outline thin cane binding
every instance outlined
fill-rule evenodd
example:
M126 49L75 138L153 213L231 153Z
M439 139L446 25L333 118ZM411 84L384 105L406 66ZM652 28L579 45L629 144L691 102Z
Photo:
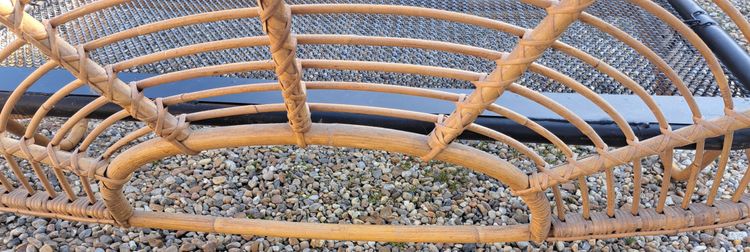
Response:
M0 173L0 211L82 221L132 226L198 231L330 239L393 241L478 242L563 240L648 235L713 228L750 221L750 204L744 190L750 182L750 173L746 173L731 199L715 200L721 176L717 177L706 202L691 202L699 174L708 160L719 159L720 174L727 167L733 132L750 127L750 111L735 111L727 78L707 46L686 25L652 1L629 1L672 26L706 58L724 99L725 117L704 119L692 95L678 74L649 48L621 30L585 12L595 0L521 1L545 9L548 15L530 30L498 21L456 12L405 6L352 4L312 5L290 5L281 0L258 0L258 7L205 13L151 23L147 26L126 30L75 46L60 38L57 28L66 22L129 2L100 0L42 22L23 12L28 1L0 0L0 21L19 38L0 52L5 58L27 43L41 50L49 59L13 91L0 114L0 148L14 178ZM531 223L498 227L370 226L275 222L135 211L121 191L135 170L145 163L178 154L193 154L206 149L276 144L325 145L393 151L421 157L425 161L434 159L461 165L500 180L528 205ZM488 49L445 42L401 38L304 34L292 34L292 15L343 13L416 16L481 26L521 37L516 46L507 54ZM577 20L619 39L652 62L674 83L694 116L694 125L673 131L660 108L638 83L616 68L583 51L557 40ZM125 39L182 26L238 18L259 18L267 35L226 40L176 48L104 66L89 58L90 52ZM414 47L476 56L496 62L496 68L488 74L445 68L407 64L297 58L296 51L299 44L339 44ZM661 127L661 136L639 140L617 110L581 83L536 61L551 47L581 60L626 86L650 108ZM528 70L555 80L584 96L610 115L627 137L627 147L611 149L589 124L572 111L536 91L515 83ZM459 79L472 82L477 88L467 96L417 88L334 81L305 81L305 68L397 72ZM269 46L272 59L188 69L126 84L116 74L131 67L199 52L249 46ZM339 104L308 103L306 93L308 89L356 90L410 95L455 102L455 112L439 116L410 111ZM579 159L562 139L524 116L493 103L509 91L521 95L553 111L577 127L595 146L596 154ZM272 70L278 75L278 83L265 83L209 89L151 100L143 96L144 89L180 79L234 72ZM555 168L517 140L474 123L484 110L510 118L545 137L565 154L567 162ZM405 118L435 123L435 129L427 136L374 127L312 123L310 111L328 111ZM49 98L26 127L13 118L13 107L34 82L57 66L65 68L79 78ZM170 113L166 106L222 95L265 91L281 91L285 103L241 106L179 115ZM44 115L63 97L84 84L99 92L100 97L71 117L50 140L36 131ZM466 129L507 144L534 160L537 172L528 175L504 160L452 141ZM653 154L662 157L665 172L656 208L645 208L640 205L640 160ZM188 128L190 122L252 113L287 112L289 124L240 125L198 130ZM86 157L90 144L109 126L129 116L148 124L114 143L99 157ZM634 164L633 204L617 209L613 166ZM586 176L604 172L608 191L606 212L590 211ZM578 181L583 201L581 213L565 211L559 185ZM124 109L108 118L84 137L87 115L111 102ZM673 149L690 144L697 144L694 165L683 171L671 166ZM672 180L687 180L685 200L681 206L664 206ZM748 24L728 0L713 1L745 32ZM86 196L80 196L70 190L65 172L78 175ZM724 147L721 151L704 150L705 139L724 136ZM128 143L153 132L158 138L124 149ZM51 183L41 164L49 165L60 185L60 192ZM18 159L26 159L36 178L26 177ZM90 182L99 182L99 198ZM38 179L42 190L32 186L31 179ZM552 203L544 192L552 191ZM224 140L228 131L235 138ZM403 139L396 143L388 139Z

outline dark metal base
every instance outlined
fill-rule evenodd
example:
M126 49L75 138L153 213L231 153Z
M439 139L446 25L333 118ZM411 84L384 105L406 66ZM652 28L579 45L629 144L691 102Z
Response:
M449 102L409 96L367 92L326 90L309 90L309 102L337 103L403 109L435 114L449 114L455 105ZM578 145L588 145L592 144L577 128L559 116L537 104L511 93L506 93L497 103L524 115L548 129L569 144ZM592 126L608 145L614 147L626 145L624 134L605 113L577 93L543 93L552 99L575 112ZM429 133L435 124L412 120L355 114L326 112L313 112L313 121L323 123L343 123L376 126L423 134ZM646 139L660 134L659 127L650 111L637 97L629 95L601 95L623 114L639 139ZM210 98L195 102L170 106L169 111L176 114L195 112L240 105L278 103L282 102L279 92L261 92ZM74 78L66 70L53 70L40 79L15 107L15 113L33 115L40 105L55 91ZM208 86L217 87L269 81L234 78L208 77L172 83L148 89L145 93L149 97L163 97L175 94L204 89ZM545 139L523 126L503 117L487 113L477 119L477 123L510 136L522 142L547 143ZM681 97L655 96L654 98L662 109L674 130L691 124L691 115ZM207 120L194 123L206 125L228 125L266 123L279 123L287 121L285 113L264 113ZM64 117L70 116L97 97L87 88L81 88L58 103L48 115ZM31 68L1 68L0 75L4 80L0 85L0 102L5 101L17 84L31 72ZM723 104L720 97L697 97L697 101L705 117L710 118L722 116ZM733 149L750 149L750 129L736 132ZM91 114L91 118L102 119L120 110L119 106L109 104ZM118 76L125 81L137 80L152 76L148 74L123 73ZM706 149L721 149L722 137L707 140ZM734 105L741 110L750 108L750 99L737 98ZM467 132L462 135L461 139L487 139L474 133ZM442 89L450 92L467 93L472 90L458 89Z

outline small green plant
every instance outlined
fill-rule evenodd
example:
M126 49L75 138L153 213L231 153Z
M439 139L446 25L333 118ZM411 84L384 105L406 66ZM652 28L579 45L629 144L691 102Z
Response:
M368 197L368 202L372 205L377 205L382 197L382 193L379 191L373 191Z
M444 170L440 170L435 178L435 181L442 183L448 183L450 180L450 173Z
M285 177L288 181L292 182L291 181L295 176L293 172L294 171L289 170L287 171L285 171Z
M448 182L448 187L450 191L456 191L458 189L459 185L459 183L455 181L452 180Z
M388 242L387 244L393 247L400 248L405 248L407 244L403 242Z
M411 160L403 160L403 162L400 162L400 167L402 170L406 170L411 169L412 166L413 168L413 162L409 161Z
M637 240L633 237L628 237L624 239L626 240L625 241L627 245L631 245L635 243L636 241Z

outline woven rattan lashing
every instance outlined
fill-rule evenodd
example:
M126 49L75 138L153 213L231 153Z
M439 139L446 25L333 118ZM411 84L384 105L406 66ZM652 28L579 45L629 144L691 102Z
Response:
M118 0L90 1L48 19L38 19L25 12L28 0L0 0L0 21L15 38L0 50L1 61L30 46L47 58L11 93L0 113L0 148L9 170L0 172L0 211L78 221L163 229L323 239L407 242L490 242L567 240L661 234L706 229L750 222L750 198L744 193L750 181L749 168L731 196L718 199L718 191L729 165L734 132L750 127L750 111L735 110L732 95L738 93L706 44L684 23L653 1L632 0L625 4L657 19L703 56L706 68L724 103L724 117L704 118L688 82L661 53L620 27L586 11L596 0L524 0L513 4L537 10L545 15L529 28L482 16L441 9L413 6L342 3L302 4L281 0L258 0L257 5L201 12L144 23L71 43L69 33L89 24L80 20L115 9L142 5L138 1ZM144 164L179 154L193 155L209 149L265 145L320 145L390 151L459 165L500 181L527 205L530 223L501 226L407 226L302 223L151 212L133 209L122 190L133 175ZM434 20L481 28L485 36L504 34L517 41L507 52L472 44L407 37L375 36L356 34L298 34L295 29L304 16L351 14L366 16L393 16ZM626 46L634 57L642 57L670 82L693 117L693 124L673 131L667 116L639 79L575 45L560 40L575 25L584 25ZM227 22L234 20L252 20L263 33L150 50L115 62L106 62L92 55L125 41L194 25ZM583 64L591 72L611 79L649 108L663 134L647 139L639 139L624 116L589 85L539 60L553 50ZM298 52L305 46L363 46L414 49L467 56L495 66L486 72L442 66L355 59L304 58ZM520 81L528 73L536 74L584 97L610 117L627 139L627 146L611 149L597 132L575 112ZM307 102L307 90L340 90L374 92L420 97L455 104L455 110L447 115L357 105ZM379 84L365 81L315 80L305 70L380 72L415 75L471 83L475 88L468 96L426 88ZM593 143L596 153L581 159L561 137L528 117L495 103L507 93L514 93L551 111L573 125ZM120 73L174 59L252 47L267 48L267 58L189 66L129 83L119 78ZM143 90L172 82L211 76L263 71L273 72L278 81L272 82L206 88L165 97L145 97ZM484 112L496 113L540 135L563 153L564 162L556 166L520 141L474 122ZM434 123L434 131L424 135L371 126L314 123L311 112L332 112L398 118ZM284 103L234 106L185 114L172 114L167 107L207 98L255 92L279 92ZM37 81L54 68L64 68L77 78L56 91L32 114L19 116L13 108ZM100 96L73 114L49 139L40 132L40 125L55 105L75 90L88 85ZM503 143L528 158L534 166L533 173L486 152L453 141L466 130ZM285 111L289 123L240 125L192 129L189 123L232 116ZM655 155L662 159L663 179L656 192L658 199L648 208L642 202L642 170L654 168L644 166L641 160ZM97 139L115 123L130 117L147 125L110 144L97 156L89 156ZM591 209L587 178L604 172L607 204L605 209ZM632 199L617 199L615 166L632 165ZM691 198L697 187L709 187L697 182L702 170L718 160L718 169L705 202ZM750 25L729 0L713 0L716 5L750 38ZM682 170L673 164L673 149L694 144L697 150L693 164ZM89 130L87 117L102 107L113 104L122 108ZM561 190L559 185L576 182L582 205L574 211L567 207L563 197L576 197ZM685 181L685 197L679 206L664 203L675 181ZM722 150L705 150L705 139L724 136ZM70 174L74 174L86 195L80 195L71 188ZM152 133L157 137L142 143L137 139ZM32 169L34 177L26 176L25 169Z

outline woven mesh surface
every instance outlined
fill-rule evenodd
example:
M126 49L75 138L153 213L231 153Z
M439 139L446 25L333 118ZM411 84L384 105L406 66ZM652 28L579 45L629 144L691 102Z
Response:
M298 34L350 34L417 38L453 42L508 52L519 39L515 36L472 26L421 18L378 15L337 14L294 16L293 29ZM587 11L624 30L653 49L674 67L696 96L719 96L719 91L705 61L679 34L659 20L623 0L598 1ZM185 0L165 1L134 0L130 3L89 15L60 27L60 34L72 44L78 44L154 21L203 12L255 6L255 1L248 0L196 1ZM129 39L99 49L91 53L92 59L104 65L166 49L198 43L231 38L263 35L259 21L255 19L243 19L188 26ZM621 70L643 86L649 93L657 95L677 95L676 90L668 79L644 58L622 43L588 25L576 23L561 37L562 41L602 59ZM472 57L418 49L328 45L299 45L298 58L339 59L411 63L416 64L448 67L473 71L488 72L494 68L494 62ZM503 21L530 29L546 15L541 9L512 0L476 0L468 1L448 0L381 0L377 1L355 0L294 0L287 2L295 4L326 3L375 3L420 6L462 12ZM472 84L464 81L404 74L309 69L304 72L304 80L331 80L372 82L424 87L472 88ZM169 60L130 69L131 72L162 73L203 66L254 60L266 60L272 58L266 47L255 47L212 52ZM568 75L601 94L631 94L619 83L582 62L555 50L549 50L538 62ZM92 1L80 1L39 2L28 11L38 19L49 18ZM1 64L7 66L40 66L44 61L42 54L28 46ZM560 85L540 75L527 73L520 83L535 90L545 92L571 92ZM234 74L233 77L275 79L272 71ZM0 30L0 48L11 41L13 36L8 30ZM730 74L731 85L735 96L747 96L748 92L738 87ZM670 10L666 1L657 1Z

